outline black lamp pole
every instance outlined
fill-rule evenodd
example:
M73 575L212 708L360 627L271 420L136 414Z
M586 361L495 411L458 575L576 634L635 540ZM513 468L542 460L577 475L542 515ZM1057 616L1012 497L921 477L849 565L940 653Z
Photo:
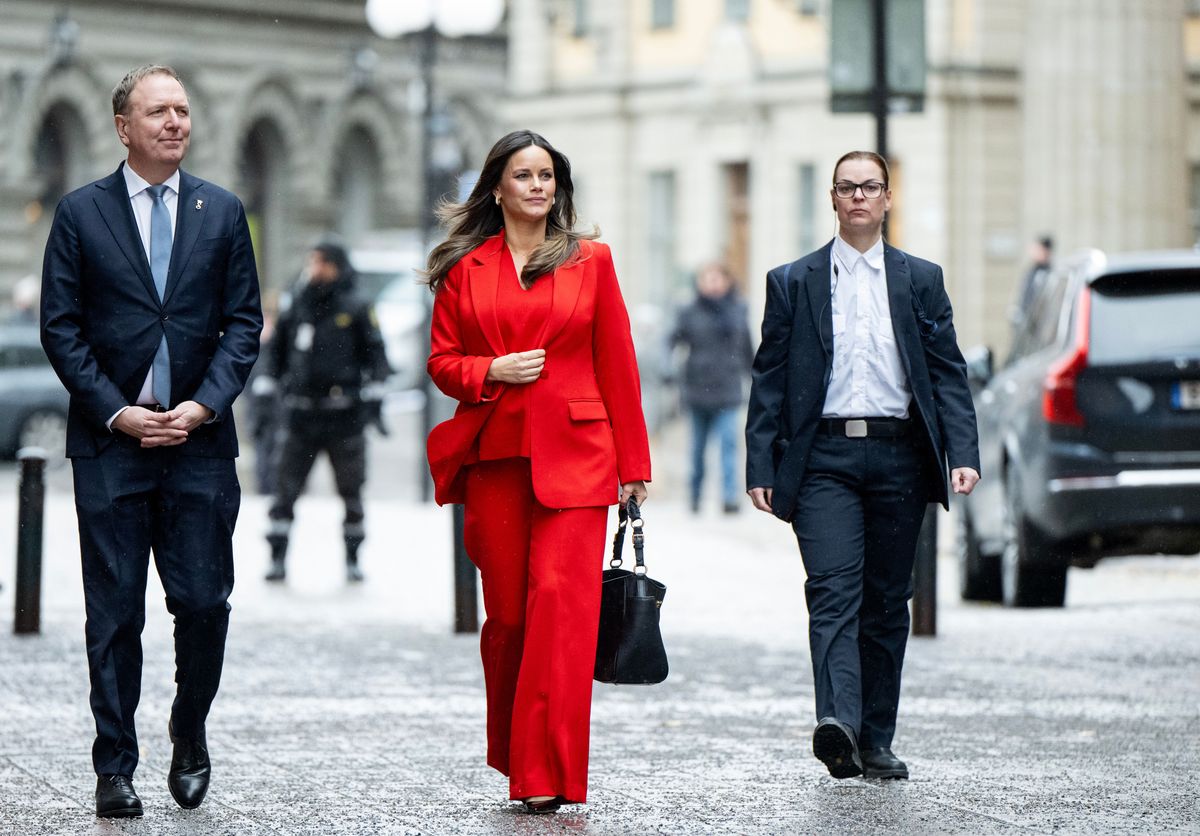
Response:
M439 34L433 21L420 34L420 67L425 95L422 120L421 162L423 179L423 195L420 219L422 243L426 254L433 248L438 222L436 212L437 189L440 182L439 172L435 170L432 151L435 138L436 103L435 78ZM455 504L452 515L454 596L455 600L454 629L456 633L471 633L479 631L476 572L465 550L462 507ZM434 388L428 375L423 375L422 435L420 441L422 448L434 425ZM419 463L420 495L423 503L433 499L432 481L424 462ZM424 358L430 354L431 299L427 303L424 333Z
M872 5L874 45L874 81L872 101L876 132L876 151L884 160L888 160L888 97L887 60L886 0L874 0ZM887 233L887 218L885 214L882 232L886 239Z
M427 255L432 248L437 222L434 200L436 174L433 169L433 153L435 106L435 80L434 75L437 58L438 33L433 20L419 34L420 43L419 64L424 95L422 119L421 158L422 182L422 197L420 215L420 231L423 250ZM420 376L423 399L420 443L422 448L434 424L434 389L428 374ZM432 501L432 480L423 460L418 460L419 495L423 504ZM423 352L418 362L423 365L430 352L430 339L432 300L426 298L425 321L423 329Z

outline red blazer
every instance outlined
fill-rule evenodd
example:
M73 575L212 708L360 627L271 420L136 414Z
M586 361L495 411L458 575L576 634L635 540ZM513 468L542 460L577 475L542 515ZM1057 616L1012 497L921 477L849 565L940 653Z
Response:
M452 267L435 297L428 372L440 390L460 402L453 418L435 427L428 438L427 451L438 505L463 502L463 464L504 386L515 385L484 381L492 359L510 352L544 348L547 354L542 375L532 385L527 421L532 422L530 458L534 493L540 503L551 508L614 505L621 483L650 479L649 446L640 397L640 382L628 319L608 245L583 240L577 258L554 271L551 308L537 345L504 346L496 307L503 239L502 232L484 242Z

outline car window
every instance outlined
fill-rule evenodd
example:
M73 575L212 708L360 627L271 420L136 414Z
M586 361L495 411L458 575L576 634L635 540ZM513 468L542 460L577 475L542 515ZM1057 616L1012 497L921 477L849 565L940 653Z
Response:
M1063 269L1050 273L1043 282L1031 303L1029 313L1018 332L1014 336L1013 347L1007 362L1010 365L1028 355L1038 352L1054 343L1057 336L1062 314L1063 301L1070 274Z
M1052 345L1057 341L1062 315L1063 304L1069 282L1069 274L1065 272L1057 272L1051 276L1044 286L1038 301L1039 311L1035 322L1034 351L1039 351Z
M1176 270L1103 277L1092 284L1089 362L1097 364L1129 363L1187 357L1193 359L1200 357L1200 270Z

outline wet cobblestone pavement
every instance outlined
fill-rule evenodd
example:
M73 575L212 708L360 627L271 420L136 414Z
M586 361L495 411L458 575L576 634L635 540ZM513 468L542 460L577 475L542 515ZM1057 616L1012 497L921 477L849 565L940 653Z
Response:
M484 697L475 636L451 635L448 511L393 502L369 505L364 586L348 589L341 580L337 505L329 496L302 499L290 580L283 588L263 584L265 501L247 496L237 534L238 578L224 680L207 729L215 772L209 797L198 811L181 811L168 796L166 716L172 695L170 624L154 581L148 597L143 698L138 716L143 758L134 781L147 808L144 819L113 823L95 820L78 556L69 494L51 493L48 506L43 632L34 638L12 636L12 552L0 555L0 834L435 834L1200 833L1200 560L1165 558L1104 561L1093 571L1072 570L1066 609L1013 611L960 604L954 594L953 560L943 556L938 637L910 642L896 750L913 772L910 782L834 781L811 755L812 697L799 559L787 528L762 515L694 518L667 502L646 508L650 571L670 586L662 616L673 672L665 684L648 688L595 688L590 802L547 817L522 817L506 799L507 781L484 765ZM15 541L12 491L0 495L0 544Z

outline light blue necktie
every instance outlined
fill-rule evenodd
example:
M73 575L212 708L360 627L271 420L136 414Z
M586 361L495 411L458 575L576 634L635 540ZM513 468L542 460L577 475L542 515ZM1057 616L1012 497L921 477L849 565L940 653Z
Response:
M170 214L162 198L168 186L162 184L148 187L147 191L152 199L150 239L150 263L153 280L161 302L164 298L173 241L173 233ZM167 341L164 333L152 364L153 373L152 392L158 403L168 409L171 405L170 364Z

